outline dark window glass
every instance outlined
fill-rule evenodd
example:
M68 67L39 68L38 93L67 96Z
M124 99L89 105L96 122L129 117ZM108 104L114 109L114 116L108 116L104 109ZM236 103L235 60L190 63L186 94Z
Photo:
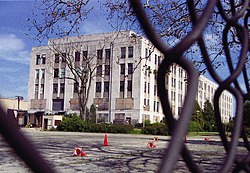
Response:
M62 99L53 99L53 103L52 108L53 111L60 111L64 109L64 100Z
M78 93L79 89L79 85L76 81L74 84L74 93Z
M54 84L53 85L53 93L58 93L58 84L56 83Z
M124 92L124 81L120 81L120 92Z
M125 74L125 64L120 64L121 70L120 74Z
M60 83L60 93L64 93L65 87L65 83Z
M132 74L133 72L133 63L128 63L128 74Z
M88 51L83 51L83 60L87 60L88 56Z
M133 47L131 46L132 47L128 47L128 58L132 58L133 56Z
M105 59L110 59L111 52L110 49L105 49Z
M101 92L101 82L96 82L96 92Z
M58 78L59 76L59 69L54 69L54 78Z
M66 61L66 53L62 53L62 63L65 63Z
M148 83L148 93L150 93L150 83Z
M78 62L80 61L80 52L75 52L75 61Z
M40 65L40 61L41 61L40 55L36 55L36 65Z
M102 59L103 53L102 49L98 50L97 51L97 58L98 60L102 60L103 58Z
M101 75L102 73L102 65L99 65L97 68L97 75Z
M130 79L128 82L128 91L132 91L132 81Z
M121 47L121 57L122 59L126 58L126 47Z
M158 62L157 55L157 54L155 54L155 63L157 66L157 60Z
M39 85L37 84L35 84L35 99L38 99L38 91Z
M105 65L105 75L109 75L110 73L110 65Z
M109 82L104 82L104 92L109 92Z
M46 64L46 55L44 54L42 54L42 64Z
M53 62L58 63L59 63L59 54L55 54L55 61Z

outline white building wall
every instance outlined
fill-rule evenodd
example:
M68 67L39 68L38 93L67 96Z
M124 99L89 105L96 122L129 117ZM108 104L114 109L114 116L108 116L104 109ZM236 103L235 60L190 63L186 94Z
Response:
M159 64L158 62L162 57L161 53L152 47L148 40L139 36L134 37L132 31L123 31L117 37L116 33L107 33L79 36L81 37L68 37L57 39L50 39L48 45L49 46L38 47L34 47L31 52L29 90L30 110L31 112L40 111L44 111L48 113L57 113L52 111L53 99L60 98L64 98L64 111L67 113L80 113L76 110L71 110L70 105L70 100L74 97L73 90L74 82L67 79L54 79L53 75L54 71L54 67L59 68L59 76L61 73L61 69L64 68L62 63L56 64L54 63L55 53L52 49L58 48L57 49L63 52L66 50L70 51L74 59L74 54L75 50L88 50L89 54L94 57L94 62L97 62L96 53L98 49L103 49L103 59L105 50L106 49L111 49L111 57L110 66L112 78L110 78L110 93L111 103L108 105L112 108L108 110L98 110L98 115L108 114L110 115L108 121L113 122L117 114L124 114L125 118L131 118L132 123L142 123L144 119L148 119L153 123L162 120L164 117L159 99L155 93L156 82L154 73L157 69ZM177 65L172 65L167 78L168 82L167 89L168 89L170 103L172 108L174 117L178 119L185 96L186 78L186 72ZM121 99L120 94L120 81L125 80L124 91L124 98L129 100L127 86L129 80L132 80L132 89L133 109L117 109L117 100ZM91 89L89 94L88 107L94 103L95 98L103 98L103 94L104 87L103 82L107 79L95 77L92 81ZM41 74L41 69L45 69L44 91L45 107L40 100L41 84L41 79L39 79L39 91L38 98L35 100L35 83L36 85L35 72L37 68ZM205 91L199 88L197 98L202 107L207 97L212 103L212 97L213 93L206 95ZM36 55L41 55L46 53L46 64L36 65ZM222 105L227 106L223 111L224 114L232 115L232 102L228 103L221 102ZM199 80L203 81L203 88L205 82L212 88L216 88L215 84L204 77L202 75ZM133 63L133 67L137 66L134 70L131 79L128 74L128 63ZM102 90L101 94L96 94L96 81L102 81ZM123 79L120 73L121 69L120 65L124 63L125 65L125 78ZM133 45L133 58L128 58L128 47ZM60 84L64 81L65 85L65 90L64 95L60 94ZM126 56L123 60L121 56L121 47L126 47ZM58 92L53 95L53 83L58 83ZM65 72L67 76L73 76L67 66L65 66ZM232 96L226 92L224 97L227 100L232 100ZM146 49L148 51L152 50L151 56L146 55ZM230 119L223 114L223 119ZM31 100L33 100L33 108L31 105ZM36 108L34 108L34 98L36 105L35 103ZM157 56L157 61L154 60ZM39 106L39 104L44 106Z

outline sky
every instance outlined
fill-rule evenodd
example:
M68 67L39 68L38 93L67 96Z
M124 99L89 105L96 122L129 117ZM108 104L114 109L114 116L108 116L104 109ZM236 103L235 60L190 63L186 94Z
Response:
M27 22L27 19L32 17L32 13L35 9L34 1L0 1L0 65L0 98L15 98L15 96L23 96L26 101L28 98L28 88L29 72L30 52L33 46L47 45L47 40L45 40L41 43L26 35L33 35L35 34L28 31L28 26L31 24ZM80 32L83 34L98 33L100 32L111 31L111 27L106 23L104 12L100 11L100 7L95 7L96 11L94 11L84 23L81 27Z

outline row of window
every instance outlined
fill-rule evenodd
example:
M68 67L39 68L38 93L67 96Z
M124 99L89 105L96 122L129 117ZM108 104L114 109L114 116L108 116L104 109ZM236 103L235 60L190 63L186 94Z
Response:
M40 69L36 69L35 72L35 79L39 79L41 77L41 79L45 79L45 69L41 69L40 71ZM41 75L42 76L40 76L40 75Z
M96 92L100 93L101 91L102 93L102 82L96 82ZM125 81L120 81L120 86L119 91L124 93L125 91ZM132 92L132 80L128 80L127 83L127 90L128 92ZM108 82L103 82L104 87L103 90L105 92L109 92L109 82L107 81Z
M54 68L54 78L60 78L58 77L63 78L65 77L65 68L61 68L60 71L60 77L59 74L59 68Z
M127 52L127 48L125 47L121 47L121 59L122 59L126 58ZM133 46L129 46L128 49L128 58L133 58Z
M132 74L133 72L133 63L129 63L127 64L128 74ZM120 74L124 75L125 74L125 70L126 68L124 63L122 64L120 64Z
M159 101L154 101L153 110L155 112L159 112ZM144 99L144 103L145 107L146 105L150 105L150 100L148 99Z
M145 48L145 58L150 61L151 61L151 57L152 53L150 50L151 49ZM155 65L160 65L161 60L161 56L157 55L156 53L154 56L154 61Z
M60 85L57 84L59 83L54 83L53 86L53 94L57 94L58 92L58 88L60 93L64 93L65 91L65 83L60 83ZM59 87L60 87L60 88L59 89Z
M36 55L36 65L46 64L46 54L41 54L43 55Z

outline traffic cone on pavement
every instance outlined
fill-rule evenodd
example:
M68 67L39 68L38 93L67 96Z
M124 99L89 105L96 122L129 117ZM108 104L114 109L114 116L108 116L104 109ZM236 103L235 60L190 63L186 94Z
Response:
M105 133L103 146L109 146L108 141L107 133L106 135Z
M87 156L85 152L81 151L81 156L85 156L86 157Z

